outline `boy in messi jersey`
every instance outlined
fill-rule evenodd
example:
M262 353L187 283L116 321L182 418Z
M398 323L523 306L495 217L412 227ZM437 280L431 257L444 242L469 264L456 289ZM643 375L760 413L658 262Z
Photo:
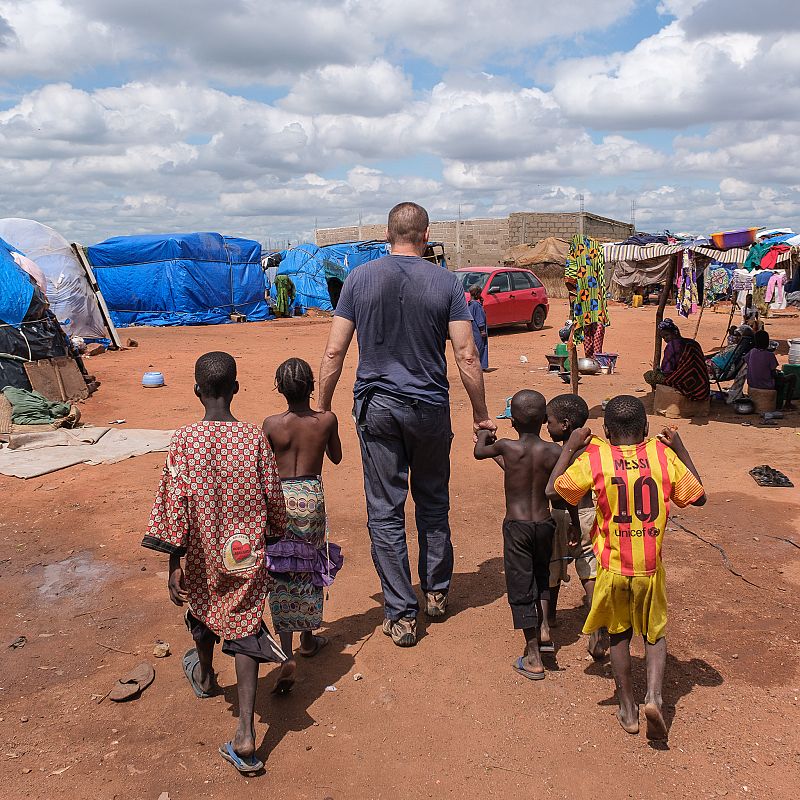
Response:
M596 519L591 538L599 565L591 609L583 629L587 634L606 626L611 638L611 659L620 707L617 715L622 728L633 735L639 731L638 708L633 693L629 644L634 633L644 637L647 669L647 694L645 700L648 739L666 741L668 733L661 711L661 692L666 656L665 630L667 619L665 577L661 557L661 547L671 501L680 507L705 504L706 499L699 475L677 432L666 429L658 437L647 439L648 423L644 407L638 398L622 395L611 400L606 407L604 430L609 442L593 437L587 427L573 432L555 466L547 488L548 497L560 497L575 506L590 489L596 493ZM585 448L570 466L574 454Z

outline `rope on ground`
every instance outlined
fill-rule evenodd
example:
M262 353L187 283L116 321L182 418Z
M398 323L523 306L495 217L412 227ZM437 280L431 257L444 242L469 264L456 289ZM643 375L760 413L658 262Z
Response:
M719 551L722 557L724 565L732 574L738 577L748 584L758 589L766 591L766 587L761 586L751 581L740 572L735 569L726 552L721 546L704 538L675 520L669 520L673 525Z

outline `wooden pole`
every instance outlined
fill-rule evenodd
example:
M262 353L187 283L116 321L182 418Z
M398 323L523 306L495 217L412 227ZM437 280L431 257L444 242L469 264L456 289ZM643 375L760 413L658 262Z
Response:
M726 339L727 333L732 323L735 312L738 307L736 300L736 295L735 293L731 301L731 310L726 328L721 341L724 343Z
M680 256L678 254L671 256L664 285L659 298L659 303L656 315L655 328L655 340L653 362L653 369L657 369L660 364L661 359L662 341L658 328L659 324L663 321L665 308L672 288L677 267L677 260Z
M700 310L698 318L697 323L693 337L696 341L698 335L701 321L705 305L701 304Z

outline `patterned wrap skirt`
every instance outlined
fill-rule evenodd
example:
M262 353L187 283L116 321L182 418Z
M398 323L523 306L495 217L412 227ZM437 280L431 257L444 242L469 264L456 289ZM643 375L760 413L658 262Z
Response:
M317 477L283 479L282 484L288 518L287 535L275 546L268 546L268 562L273 575L274 585L269 594L269 603L275 632L313 631L321 627L323 611L323 586L328 584L325 573L317 574L326 569L326 515L323 485Z

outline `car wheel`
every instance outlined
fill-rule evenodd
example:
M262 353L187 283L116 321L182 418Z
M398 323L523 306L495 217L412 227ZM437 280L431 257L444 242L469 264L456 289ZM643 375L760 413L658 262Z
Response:
M527 324L528 331L537 331L543 328L546 318L546 312L543 306L537 306L534 310L531 319Z

